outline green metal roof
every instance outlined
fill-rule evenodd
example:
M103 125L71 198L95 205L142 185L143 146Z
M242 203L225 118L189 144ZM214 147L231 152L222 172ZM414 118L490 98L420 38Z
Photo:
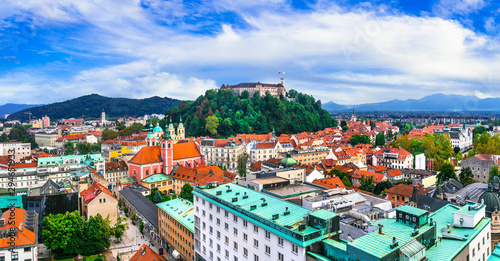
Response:
M73 159L77 160L78 164L81 162L84 162L89 160L94 161L104 161L104 160L101 154L86 154L82 155L69 155L63 156L49 157L39 158L38 161L38 166L43 166L52 165L63 164L63 162L69 159Z
M6 196L0 197L0 209L8 209L12 207L23 208L22 200L22 196L21 195L18 195L14 196Z
M399 211L403 211L403 212L417 216L420 216L425 214L429 212L425 210L424 210L414 207L406 205L406 206L399 207L397 210Z
M159 208L176 220L182 225L194 233L194 217L193 204L186 200L179 198L171 200L156 204Z
M253 222L260 222L263 226L273 230L289 241L294 242L299 245L308 245L328 237L328 234L323 234L323 230L308 226L301 230L298 229L300 224L303 224L304 216L309 214L316 215L311 210L297 205L244 187L239 185L229 183L212 188L206 188L196 187L194 193L216 203L219 202L229 207L228 210ZM339 215L336 213L326 214L324 210L318 212L319 218L323 219L332 218ZM294 233L306 238L312 238L309 240L301 240L293 236ZM322 235L314 238L312 233L319 233ZM265 206L261 206L264 201L268 204ZM206 197L205 192L213 198ZM283 215L287 210L290 214ZM220 200L215 202L212 198ZM244 195L249 196L244 199ZM236 197L237 201L233 202ZM229 188L231 191L227 192Z
M161 174L155 174L141 180L141 182L152 183L164 181L170 180L172 178L164 174L159 173Z
M421 244L421 243L414 239L413 241L412 241L400 248L400 251L407 257L411 257L415 255L419 252L423 250L425 250L425 246Z
M480 211L481 209L486 207L487 206L483 204L479 209L475 210L471 208L469 210L469 207L472 207L478 203L470 202L469 200L469 202L458 210L456 211L458 212L467 214L472 215L474 215Z
M491 219L484 217L473 229L463 228L454 228L450 233L451 235L465 238L467 239L463 241L448 239L441 239L438 244L428 249L425 256L430 260L437 260L441 261L452 260L484 229L491 221ZM454 217L453 213L458 211L460 208L453 205L446 205L429 216L436 222L437 237L441 237L442 235L441 229L446 228L448 223L454 224Z
M326 220L330 219L339 214L337 214L333 212L325 210L326 209L321 209L313 212L311 212L310 216L313 216L321 219Z
M500 261L500 245L497 245L493 251L488 259L488 261Z
M127 177L119 179L119 182L123 185L137 182L137 181L136 177Z
M399 245L402 246L415 239L411 235L414 231L414 227L397 222L396 219L390 219L388 218L375 223L383 225L382 234L379 234L378 231L372 232L353 241L348 243L351 246L376 257L381 258L396 250L398 248L391 249L390 246L394 236ZM432 227L427 224L418 229L420 234L426 233Z

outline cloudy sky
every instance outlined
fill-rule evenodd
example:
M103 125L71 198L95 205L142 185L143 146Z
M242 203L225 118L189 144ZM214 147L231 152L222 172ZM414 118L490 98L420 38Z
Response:
M0 103L51 103L94 93L114 97L144 98L156 95L184 99L194 99L208 89L243 82L279 83L279 71L286 71L286 89L294 89L311 94L324 102L332 101L342 104L355 104L400 99L420 98L435 93L475 95L481 98L500 96L500 22L500 4L493 0L408 0L372 1L215 0L184 1L180 0L80 0L76 1L54 0L2 0L0 11Z

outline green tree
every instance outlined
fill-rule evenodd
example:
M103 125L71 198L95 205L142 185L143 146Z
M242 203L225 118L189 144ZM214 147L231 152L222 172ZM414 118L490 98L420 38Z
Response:
M74 144L70 142L66 142L68 143L64 144L65 154L68 155L73 155L75 152Z
M489 181L487 182L491 182L495 176L499 176L499 167L497 165L493 165L490 169L489 174Z
M441 165L440 170L436 177L437 181L437 184L441 184L444 182L449 180L450 178L455 179L457 178L455 173L455 169L453 164L451 162L447 161Z
M209 135L215 136L217 133L217 129L219 125L219 121L218 121L217 117L212 115L212 116L207 117L206 121L205 130L209 132L211 134Z
M375 186L373 180L373 176L365 177L366 176L361 176L360 181L360 189L368 192L373 193L373 191L375 188Z
M354 146L358 144L370 144L370 140L368 136L366 135L353 135L350 140L351 145Z
M118 204L119 208L121 208L123 203L122 204L122 199L120 196Z
M182 188L179 196L191 202L193 202L193 188L190 184L186 183Z
M90 216L89 221L85 222L84 229L84 242L81 246L82 254L86 255L90 255L99 253L103 252L110 247L110 242L111 230L110 223L109 219L105 219L99 214L94 216Z
M249 155L245 154L243 155L238 157L237 161L237 165L238 173L241 177L245 177L247 172L246 167L246 163L249 157Z
M43 230L42 228L41 234L45 246L53 251L57 253L69 255L75 255L80 253L80 245L83 244L84 236L84 219L76 212L66 212L65 214L49 215L44 218L42 222Z
M4 132L0 137L0 142L8 142L9 141L8 137Z
M241 98L244 99L248 99L249 97L249 92L246 90L241 93Z
M350 181L350 180L347 175L345 176L341 179L341 180L343 184L347 187L352 187L352 185Z
M379 182L375 187L374 192L374 194L378 195L385 191L385 190L390 188L394 186L393 185L390 181L386 180L386 181Z
M385 141L385 136L383 132L381 132L377 134L376 137L375 145L378 146L384 146L386 142Z
M486 127L482 126L478 126L473 129L473 138L475 138L483 133L488 131L488 129Z
M144 228L144 224L142 219L140 219L139 222L139 230L142 234Z
M453 148L454 153L456 154L460 153L460 147L456 146Z
M470 184L474 183L472 170L471 169L470 167L467 167L462 169L459 175L460 183L461 183L465 186L469 185Z

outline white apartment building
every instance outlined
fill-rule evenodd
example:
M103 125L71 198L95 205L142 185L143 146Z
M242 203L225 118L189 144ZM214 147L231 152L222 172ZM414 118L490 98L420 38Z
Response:
M389 169L408 169L413 168L413 162L414 156L407 151L401 148L391 148L389 149L380 150L373 154L372 161L372 165L376 166L378 165L382 165Z
M289 152L293 150L293 145L289 142L281 144L278 140L273 140L271 141L254 143L250 149L250 161L265 161L271 158L279 158L281 153Z
M256 261L276 260L281 261L298 261L306 260L306 250L314 244L319 244L326 234L332 238L338 238L339 224L339 215L325 210L320 210L312 212L308 209L235 184L220 185L214 183L207 186L194 188L194 216L195 231L194 235L195 261L247 260Z
M227 170L233 172L237 171L237 162L238 158L242 156L245 152L245 146L240 142L236 140L232 139L205 139L201 141L200 148L201 154L205 156L205 161L207 165L211 165L216 166L220 164L226 166Z
M9 150L13 149L15 152L15 162L19 162L20 159L31 156L31 143L11 142L8 142L4 143L0 143L0 156L5 156L9 155Z

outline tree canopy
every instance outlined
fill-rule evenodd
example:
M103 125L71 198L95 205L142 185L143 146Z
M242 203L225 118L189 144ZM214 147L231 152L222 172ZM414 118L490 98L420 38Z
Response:
M500 153L500 138L498 134L493 135L493 137L490 133L486 132L483 132L483 133L477 136L474 140L474 150L476 154L490 154L499 155Z
M378 146L384 146L386 142L385 140L385 136L383 132L381 132L377 134L376 137L375 145Z
M44 218L42 222L44 228L41 232L44 244L50 249L60 254L73 255L79 254L86 255L90 255L102 252L110 247L110 239L111 231L109 219L103 219L101 215L91 216L87 222L79 215L77 211L73 212L67 212L64 214L50 215Z
M186 136L221 136L225 137L241 133L268 133L275 129L277 133L295 133L317 131L329 127L336 126L336 122L327 111L321 108L321 102L306 94L296 93L294 101L283 98L275 98L268 93L263 98L257 93L250 97L244 94L237 96L227 90L208 90L204 95L200 96L194 101L183 101L175 108L168 109L167 116L175 122L179 122L182 117L186 130Z
M193 187L188 183L186 183L182 188L179 196L191 202L193 202Z
M360 144L370 144L370 138L366 135L353 135L350 140L351 145L354 146Z
M470 167L467 167L462 169L459 175L460 183L466 186L470 184L474 183L472 170L471 169Z
M448 160L451 156L455 155L452 147L450 139L448 134L432 134L426 133L424 137L421 138L417 137L411 139L406 135L402 136L391 143L391 147L401 147L414 155L424 153L427 159L431 159L435 162L434 169L439 169L443 163L443 162Z
M455 173L455 169L452 163L448 161L445 161L440 168L439 172L436 177L437 181L437 184L441 184L444 182L449 180L450 178L455 179L457 178Z

